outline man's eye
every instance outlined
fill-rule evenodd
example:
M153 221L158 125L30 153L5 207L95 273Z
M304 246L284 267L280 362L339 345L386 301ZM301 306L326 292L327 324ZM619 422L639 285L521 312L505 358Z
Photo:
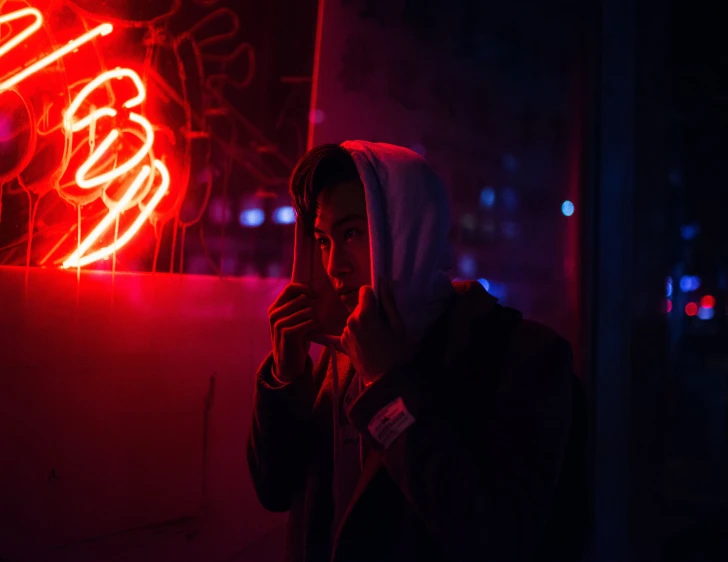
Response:
M345 241L357 235L359 232L358 230L351 228L353 229L347 229L344 234Z
M321 247L324 247L326 244L327 246L328 240L325 238L319 238L316 240L317 244Z

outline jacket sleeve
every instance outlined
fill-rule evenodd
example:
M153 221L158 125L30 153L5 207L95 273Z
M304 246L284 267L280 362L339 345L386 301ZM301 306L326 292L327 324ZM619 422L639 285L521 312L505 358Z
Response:
M304 373L293 381L284 383L277 379L273 371L273 358L271 354L265 359L256 373L252 424L248 439L247 450L248 464L258 499L266 510L277 512L288 511L291 507L292 499L305 483L305 475L311 448L311 420L317 394L326 373L329 351L324 350L315 370L310 355L307 359Z
M351 421L383 456L387 470L443 550L453 560L472 560L473 554L495 561L529 561L538 547L550 511L567 443L571 420L571 350L567 341L553 339L538 350L515 358L499 386L487 423L485 411L458 412L457 397L453 408L438 401L436 389L421 382L422 378L410 366L391 372L372 383L353 405L348 413ZM464 397L465 393L477 392L478 386L461 388L462 405L477 403ZM453 384L451 374L442 372L438 384Z

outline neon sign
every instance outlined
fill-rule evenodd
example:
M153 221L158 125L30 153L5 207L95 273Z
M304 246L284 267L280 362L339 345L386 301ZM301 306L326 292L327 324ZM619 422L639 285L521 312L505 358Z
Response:
M138 74L130 68L118 68L100 73L77 93L63 115L63 130L69 137L88 129L90 154L75 172L75 183L82 190L105 188L113 184L122 185L129 183L121 197L107 204L108 213L83 240L79 238L78 248L61 263L64 268L81 267L110 256L124 246L133 238L168 192L170 183L169 171L162 161L153 156L154 130L147 118L135 111L146 99L146 90ZM0 93L11 89L38 72L97 38L109 35L113 30L111 23L103 23L41 58L0 81ZM21 45L43 26L43 15L38 9L27 7L0 16L0 25L30 19L31 23L0 45L0 61L7 53ZM122 104L123 113L112 107L95 107L91 103L87 115L79 117L82 107L92 93L114 81L129 80L137 93ZM141 212L123 234L115 233L114 242L93 251L92 246L115 226L118 231L118 217L136 203ZM123 132L129 130L142 141L141 147L123 163L116 162L117 153L112 150L121 143ZM100 143L96 143L96 130L110 123L114 126ZM110 170L103 164L110 161L115 163ZM152 193L151 198L141 204Z

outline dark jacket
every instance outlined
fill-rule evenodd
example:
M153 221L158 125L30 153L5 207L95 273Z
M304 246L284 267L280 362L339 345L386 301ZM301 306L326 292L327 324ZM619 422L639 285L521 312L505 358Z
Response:
M586 519L583 460L585 415L579 388L572 373L571 346L548 327L521 319L520 313L500 306L478 283L454 284L458 292L451 307L430 331L415 362L384 375L364 391L347 412L351 422L364 435L370 448L355 492L338 533L331 538L332 500L332 416L330 354L325 350L315 370L309 358L305 375L283 386L271 375L272 357L265 359L257 374L254 416L248 447L248 461L258 496L266 510L290 511L286 560L290 562L416 561L427 560L475 561L577 560ZM416 421L385 450L371 436L368 426L375 414L400 397Z

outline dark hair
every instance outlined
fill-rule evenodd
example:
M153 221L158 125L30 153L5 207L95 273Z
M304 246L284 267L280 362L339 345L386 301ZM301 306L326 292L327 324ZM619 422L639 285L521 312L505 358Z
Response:
M336 144L323 144L312 149L299 160L292 174L290 185L290 191L296 211L303 221L304 226L308 234L312 234L317 211L317 200L322 191L338 184L360 179L355 163L350 153L344 148Z

